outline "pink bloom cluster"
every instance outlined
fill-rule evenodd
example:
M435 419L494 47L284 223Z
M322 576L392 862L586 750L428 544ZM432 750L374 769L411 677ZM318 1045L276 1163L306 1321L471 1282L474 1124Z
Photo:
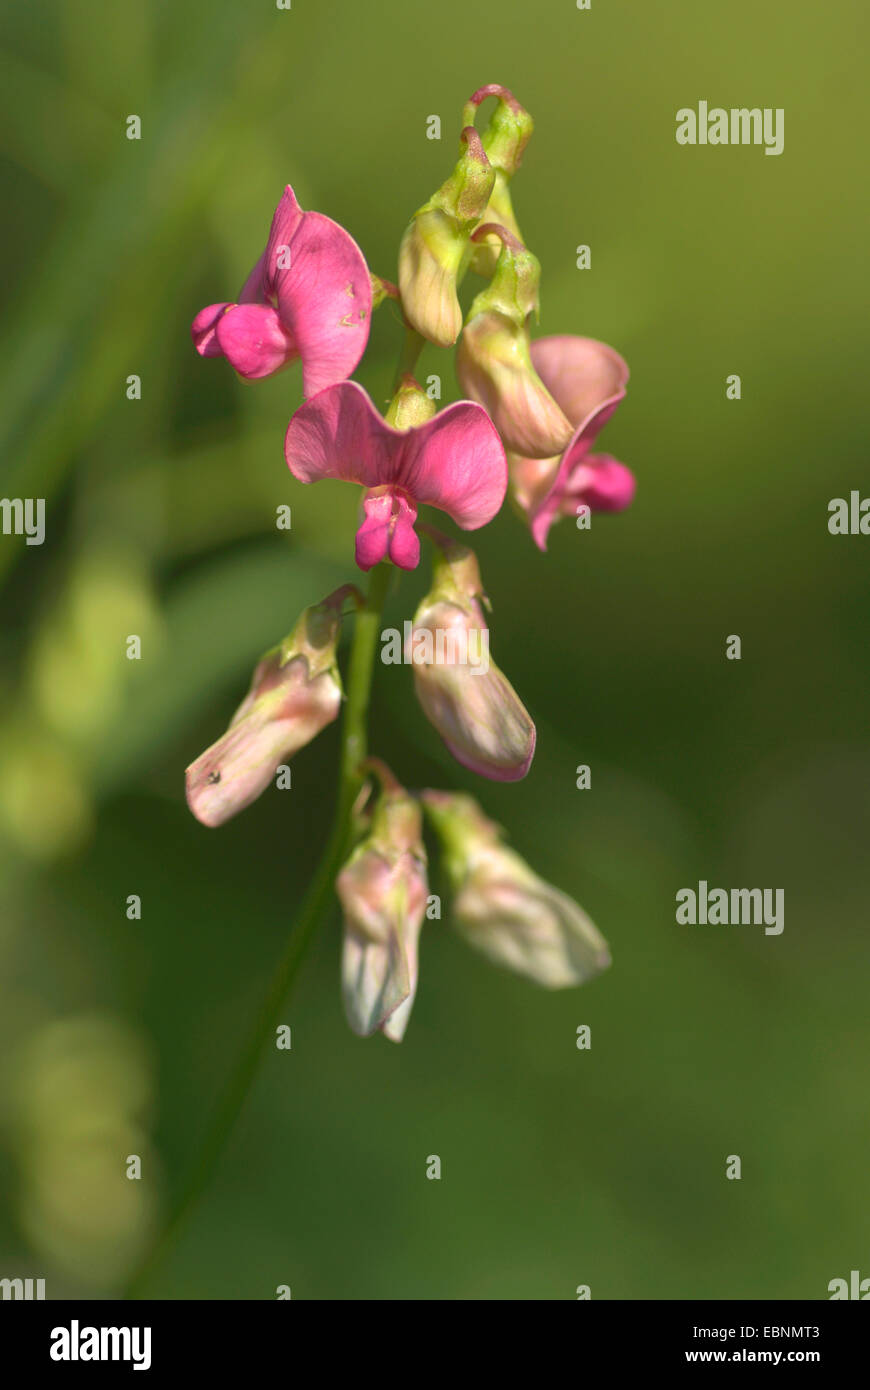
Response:
M256 380L301 359L305 402L290 420L285 439L285 457L292 474L304 484L332 478L356 483L364 489L356 548L356 562L364 572L386 559L402 569L416 569L421 553L415 526L421 504L440 508L465 530L476 530L496 517L510 485L512 499L527 518L534 541L544 550L552 522L586 504L592 511L620 511L630 504L636 487L630 469L609 455L589 452L599 432L624 397L629 373L623 359L609 346L591 339L564 335L528 341L527 308L513 317L483 294L472 307L458 348L457 375L467 397L426 419L412 409L409 420L384 418L361 386L345 380L358 365L367 346L373 301L372 278L356 242L336 223L318 212L303 212L288 185L275 213L267 245L234 303L209 304L194 318L191 335L202 356L224 356L244 380ZM455 298L455 286L442 267L442 278L429 279L429 298L414 298L415 323L441 335L445 294ZM514 274L525 249L503 225L486 223L466 238L503 239L504 277ZM487 161L479 138L465 141L477 161Z
M507 89L492 84L477 91L464 108L459 158L450 178L414 213L399 248L398 288L372 274L350 233L322 213L302 211L289 185L278 204L265 248L235 301L210 304L196 315L191 330L197 353L225 359L245 381L258 380L300 360L304 399L287 426L284 449L287 466L301 484L336 478L362 488L354 557L363 572L387 563L405 572L419 566L422 530L434 545L432 585L409 624L406 655L421 707L458 763L487 779L511 783L527 775L537 743L535 725L510 682L490 657L487 603L476 558L469 549L433 530L418 514L424 505L440 510L465 532L492 522L508 494L541 551L560 516L624 510L636 487L631 470L609 454L592 452L598 436L626 394L629 371L619 352L594 339L565 335L531 339L530 325L539 308L540 264L522 241L509 190L532 132L532 119ZM422 837L423 811L440 840L455 893L455 923L469 941L492 958L550 987L579 983L608 964L606 943L576 903L542 880L502 840L501 833L470 798L432 791L414 797L379 763L380 797L355 809L356 843L336 882L345 917L343 984L348 1018L355 1031L402 1038L416 990L420 931L427 912L427 854ZM292 633L263 657L229 729L186 770L189 808L204 825L218 826L262 795L281 766L339 714L343 696L337 649L345 606L364 602L348 584L303 613ZM407 335L402 363L415 362L425 343L456 350L456 375L465 398L441 408L405 369L384 415L352 376L366 352L373 309L387 297L399 301ZM463 316L458 290L469 269L487 282ZM474 125L479 105L492 96L499 104L483 136Z

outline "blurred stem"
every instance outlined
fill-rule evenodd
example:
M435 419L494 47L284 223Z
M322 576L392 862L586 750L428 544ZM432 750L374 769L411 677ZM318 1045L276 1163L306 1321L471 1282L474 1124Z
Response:
M393 388L394 393L398 390L406 374L413 376L416 368L419 357L426 341L419 332L406 323L405 334L396 371Z
M332 903L333 882L351 847L353 806L365 776L361 765L367 754L367 720L372 676L383 607L391 575L389 566L381 563L371 572L368 593L356 616L343 724L338 793L333 827L284 952L274 973L262 1007L246 1045L220 1099L196 1164L171 1209L165 1226L128 1282L123 1296L134 1299L167 1254L180 1229L208 1185L247 1098L265 1050L274 1037L282 1009L315 932Z

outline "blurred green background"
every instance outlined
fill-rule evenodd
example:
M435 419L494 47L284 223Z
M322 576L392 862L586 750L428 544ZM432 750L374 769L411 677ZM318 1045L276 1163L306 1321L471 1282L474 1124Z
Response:
M283 184L352 231L374 270L393 279L404 222L452 168L463 100L483 82L510 84L538 123L513 193L521 228L544 265L541 333L580 332L614 344L631 365L630 393L601 442L637 472L637 501L626 515L557 526L544 557L507 509L475 542L493 607L492 650L538 721L538 755L525 783L494 787L453 764L416 706L407 669L378 668L371 742L406 783L472 789L539 871L582 901L613 946L613 969L581 991L550 995L491 967L440 923L425 928L419 996L403 1046L352 1036L340 1006L338 915L323 927L285 1015L293 1051L270 1053L214 1182L150 1289L158 1297L271 1298L286 1283L295 1297L452 1299L613 1297L826 1297L829 1279L870 1270L867 921L870 778L867 538L828 535L828 500L870 487L867 453L866 5L747 0L506 3L293 2L292 10L220 0L113 5L104 0L35 3L3 9L0 82L3 233L0 494L47 498L46 544L0 536L3 621L0 684L0 1276L46 1276L49 1296L111 1293L143 1247L195 1154L209 1112L279 958L330 818L338 744L334 727L295 760L292 792L272 791L223 830L205 831L184 806L183 768L224 729L261 650L288 631L301 608L353 575L354 488L296 485L282 459L283 428L302 396L299 367L252 387L192 351L188 322L203 304L234 296L260 251ZM699 102L785 108L785 152L676 145L674 112ZM675 892L704 878L712 885L785 889L785 932L676 925ZM382 400L401 337L394 309L381 308L359 379ZM401 625L427 584L425 566L392 593L386 619ZM430 349L423 361L454 392L449 355ZM143 1156L143 1181L125 1179L126 1154ZM275 530L277 505L292 506L293 531ZM128 633L142 636L142 661L124 659ZM725 660L727 635L742 636L742 661ZM575 269L577 244L592 246L592 270ZM742 376L742 400L725 400L728 374ZM429 114L442 116L442 141L424 138ZM725 1180L729 1154L742 1156L742 1181ZM142 921L126 919L127 895L142 896ZM577 764L591 765L592 789L575 789ZM127 115L141 116L142 140L125 139ZM424 1177L431 1153L443 1160L442 1182ZM141 375L142 400L126 399L128 374ZM591 1051L574 1046L581 1023L592 1026Z

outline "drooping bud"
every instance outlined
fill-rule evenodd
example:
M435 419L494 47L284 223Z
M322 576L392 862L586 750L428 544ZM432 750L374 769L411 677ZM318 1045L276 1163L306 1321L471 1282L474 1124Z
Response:
M463 111L462 119L464 127L473 127L477 111L481 104L490 97L497 97L498 101L482 137L482 145L491 165L511 178L520 166L525 149L534 129L534 119L509 89L499 84L488 84L478 89L469 99Z
M408 322L426 339L442 347L450 347L456 340L462 328L462 314L457 293L458 276L469 250L471 234L485 210L495 181L495 171L491 168L478 135L472 126L462 132L460 157L451 176L433 196L414 216L404 235L399 252L399 282L403 311Z
M468 795L427 790L422 797L426 811L442 843L447 873L454 891L452 921L462 937L492 960L548 988L573 987L597 975L611 963L607 944L593 923L573 899L539 877L517 853L504 845L501 831Z
M423 710L456 760L491 781L517 781L526 775L533 757L537 737L534 723L509 681L489 656L489 632L481 606L485 601L477 559L471 550L453 542L426 527L440 549L433 568L433 586L417 609L408 639L407 658L412 665L416 692Z
M342 983L345 1008L350 1027L360 1036L369 1036L379 1030L392 1041L401 1041L410 1016L417 985L419 936L427 901L426 851L422 841L422 814L418 803L383 769L384 786L372 814L368 834L353 851L336 879L336 888L346 918L342 960Z
M463 111L463 125L473 125L479 105L489 97L498 97L497 104L481 137L483 148L495 172L493 190L482 220L502 226L519 241L523 240L513 209L509 184L521 162L524 151L534 129L533 119L508 88L490 83L473 94ZM500 248L497 236L489 235L477 243L470 264L475 272L488 279L494 274Z
M550 458L561 453L572 435L572 425L545 386L532 362L528 323L530 315L537 311L540 269L538 260L502 226L483 224L474 234L474 242L493 232L503 244L492 283L475 298L469 312L457 352L456 371L463 392L486 408L508 450L528 458Z
M323 602L304 611L290 635L264 655L256 667L248 694L237 710L225 734L188 767L186 773L186 797L191 812L207 827L219 826L252 803L270 784L277 769L338 716L343 691L335 657L340 628L342 606L347 597L359 595L352 585L339 588Z

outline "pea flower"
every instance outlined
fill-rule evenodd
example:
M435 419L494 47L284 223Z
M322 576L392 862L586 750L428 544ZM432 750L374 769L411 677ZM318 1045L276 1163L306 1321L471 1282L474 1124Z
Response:
M409 1019L417 987L418 969L418 943L427 901L426 851L422 842L422 814L418 803L387 773L385 786L375 806L368 834L352 852L335 883L344 913L345 929L342 959L343 998L348 1022L355 1033L366 1037L379 1030L392 1041L401 1041Z
M339 714L343 688L336 664L336 647L340 628L342 603L348 595L358 593L352 586L342 586L320 604L305 610L290 635L263 656L253 674L250 691L234 715L225 734L186 769L186 793L188 805L195 817L208 827L220 826L258 798L274 778L277 767L308 743Z
M518 853L503 845L501 832L470 796L428 790L422 794L425 809L441 841L447 874L455 894L452 906L453 925L469 944L497 963L550 989L577 986L605 969L611 963L607 943L576 901L538 876Z
M560 515L575 515L581 503L594 511L620 511L632 503L636 480L628 467L609 455L590 453L597 436L625 395L629 372L624 360L614 349L596 340L571 336L555 336L537 340L531 347L531 355L536 371L575 429L563 454L545 460L509 454L511 498L528 519L533 537L540 549L545 550L549 528Z
M525 777L535 752L536 726L507 678L489 657L489 633L480 603L485 601L478 564L473 552L427 529L441 548L435 563L432 587L417 609L408 640L407 660L411 661L416 692L422 708L457 761L482 776L499 781L515 781Z
M288 184L274 214L267 245L235 303L223 302L207 306L194 318L191 332L197 352L205 357L225 356L239 375L248 380L267 377L297 359L302 361L304 394L308 396L352 374L367 346L372 305L372 285L367 265L355 241L342 227L320 212L303 212Z
M399 252L399 289L405 318L422 336L441 347L449 347L455 342L462 328L462 313L457 294L458 279L470 247L470 236L487 205L497 175L490 165L476 130L471 125L461 132L462 151L453 173L427 203L415 213L403 237Z
M476 297L470 308L457 351L456 374L463 392L487 408L507 450L532 458L548 458L562 451L572 436L572 425L537 373L531 356L528 322L538 306L540 263L505 226L495 223L480 225L471 237L475 243L492 234L503 243L491 284Z
M404 570L416 568L421 548L414 528L420 503L443 509L463 530L477 529L490 521L500 509L508 486L505 452L491 419L479 405L466 401L456 402L435 415L435 405L412 378L406 375L384 419L361 386L349 381L327 388L302 405L289 422L285 440L285 457L293 475L304 484L331 477L363 485L362 521L356 535L356 562L365 572L386 558Z

